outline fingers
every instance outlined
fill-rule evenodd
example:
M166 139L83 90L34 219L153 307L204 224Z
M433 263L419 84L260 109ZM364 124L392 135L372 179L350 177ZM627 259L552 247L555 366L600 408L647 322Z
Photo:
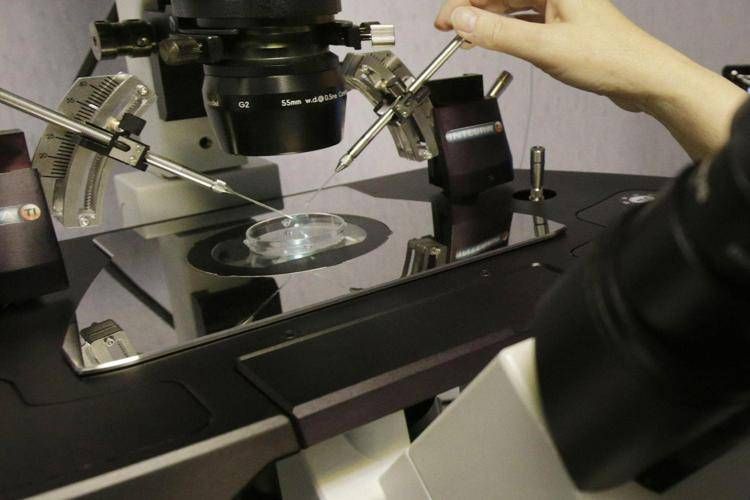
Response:
M457 8L471 6L499 14L519 12L529 10L535 10L540 13L544 11L547 0L447 0L441 9L435 22L435 25L439 30L446 31L453 29L451 18L452 12Z
M464 37L467 41L485 48L496 50L524 59L538 65L544 53L543 45L546 25L535 23L491 13L475 7L458 7L452 13L451 22L458 33Z
M528 22L538 23L542 24L546 22L545 14L521 14L517 15L513 15L512 18Z
M471 0L447 0L441 9L435 22L436 28L442 31L448 31L454 28L451 23L451 14L457 7L464 6L471 6Z

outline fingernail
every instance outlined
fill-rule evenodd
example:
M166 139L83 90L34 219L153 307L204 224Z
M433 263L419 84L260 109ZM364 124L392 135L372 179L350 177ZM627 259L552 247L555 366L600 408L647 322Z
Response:
M476 27L477 17L471 8L465 7L461 7L454 10L451 17L452 24L457 31L468 33L472 33Z

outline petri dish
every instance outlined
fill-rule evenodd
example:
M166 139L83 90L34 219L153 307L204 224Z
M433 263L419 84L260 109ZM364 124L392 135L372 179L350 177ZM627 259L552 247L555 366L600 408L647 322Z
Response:
M245 245L255 254L271 261L281 259L296 259L310 256L344 243L346 236L347 222L340 216L323 213L292 214L291 218L279 217L263 221L250 227L246 233Z

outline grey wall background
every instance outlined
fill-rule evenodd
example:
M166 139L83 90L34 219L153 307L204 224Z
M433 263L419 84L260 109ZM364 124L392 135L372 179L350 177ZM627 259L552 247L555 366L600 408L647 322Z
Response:
M442 71L441 77L470 72L482 72L487 80L493 80L502 69L509 69L517 78L504 98L501 105L518 165L527 156L523 148L526 128L530 126L529 145L542 144L548 148L549 167L555 169L672 175L686 163L687 157L664 129L647 116L625 113L605 99L565 87L525 63L504 55L478 50L460 52ZM101 0L2 0L0 22L0 85L54 107L66 91L87 49L87 24L106 15L110 2ZM616 4L644 28L713 70L719 71L726 63L750 63L750 53L742 41L750 14L749 0L704 0L700 2L681 0L617 0ZM379 20L396 24L398 28L397 54L415 71L420 70L447 42L449 35L435 31L431 25L441 0L343 0L344 8L341 18L356 21ZM287 194L316 188L327 176L338 158L372 121L373 117L369 104L360 96L352 95L350 102L345 141L339 146L315 153L273 159L281 165L282 187ZM398 158L388 134L383 134L354 167L337 178L336 183L389 174L422 166ZM41 123L6 108L0 108L0 129L20 128L27 132L32 150L43 127ZM115 72L124 67L116 62L100 66L99 73Z

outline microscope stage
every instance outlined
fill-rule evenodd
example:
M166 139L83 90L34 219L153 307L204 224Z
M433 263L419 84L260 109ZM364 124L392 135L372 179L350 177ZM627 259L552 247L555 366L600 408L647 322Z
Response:
M382 196L343 185L323 191L310 209L330 211L343 219L342 241L315 253L269 260L251 251L245 241L248 227L267 221L273 223L275 216L250 206L230 208L196 216L100 235L93 242L112 259L90 286L76 310L76 323L69 329L69 336L81 338L67 343L66 353L78 373L91 373L125 367L314 310L431 273L444 271L485 256L504 252L559 236L566 227L543 217L513 212L513 192L505 186L494 189L469 202L453 202L430 187L424 190L430 194L415 198ZM292 215L306 211L310 193L287 197L274 206Z

